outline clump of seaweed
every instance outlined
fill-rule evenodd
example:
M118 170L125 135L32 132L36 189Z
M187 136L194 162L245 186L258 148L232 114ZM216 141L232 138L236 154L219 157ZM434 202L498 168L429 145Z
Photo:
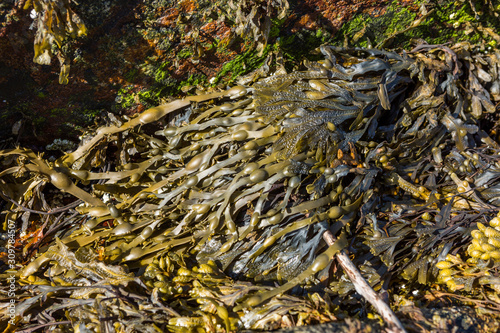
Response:
M437 263L436 267L440 269L438 276L438 282L446 284L451 291L462 289L471 293L475 282L481 285L489 285L494 291L498 292L500 279L495 272L498 268L498 264L500 261L500 218L497 216L490 220L488 227L478 221L477 226L470 233L472 237L472 242L467 248L467 254L469 257L465 262L458 256L448 254L444 260Z
M54 51L55 51L61 66L59 81L60 84L67 84L70 68L70 60L62 49L64 41L68 36L73 39L87 34L86 27L80 18L70 7L70 0L29 0L25 3L24 10L33 7L32 16L34 20L33 24L36 28L36 34L34 44L34 62L43 65L49 65Z
M257 0L246 0L234 2L231 0L228 3L228 16L233 19L235 27L234 32L235 34L244 38L248 36L251 37L252 42L256 45L255 49L261 55L267 44L271 29L272 23L272 19L282 20L287 16L287 12L289 8L289 4L287 0L273 0L269 1Z
M1 196L10 203L5 221L22 221L23 267L16 273L24 287L16 320L19 325L45 325L49 315L56 325L62 318L81 330L112 325L99 320L115 315L114 329L142 330L153 325L167 331L233 331L239 329L273 329L288 325L332 321L356 309L353 291L359 287L346 271L345 260L352 260L374 291L386 290L397 295L399 282L428 285L446 283L441 265L467 249L471 227L490 230L478 221L497 212L499 168L497 142L480 126L482 121L496 122L500 53L474 54L467 43L450 47L424 44L405 54L373 49L322 46L323 61L305 63L306 70L287 73L281 65L251 85L239 85L223 91L188 97L155 107L133 118L115 119L112 125L99 128L75 150L52 162L23 147L0 151ZM53 208L43 188L57 189L76 198L68 206ZM450 261L455 266L468 265L483 273L482 261L462 263ZM499 279L496 267L480 278ZM29 221L44 222L33 230ZM60 297L47 299L48 292ZM337 255L341 266L331 259ZM62 304L69 297L74 301Z

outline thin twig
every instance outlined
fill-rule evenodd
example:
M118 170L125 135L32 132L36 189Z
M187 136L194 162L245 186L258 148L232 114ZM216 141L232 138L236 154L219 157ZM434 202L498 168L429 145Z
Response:
M3 199L12 203L18 207L22 210L27 212L41 214L46 215L50 214L48 212L35 210L25 207L18 203L14 200L6 196L2 193L0 191L0 197L4 198Z
M83 201L84 200L79 199L65 206L57 207L53 209L50 209L47 213L51 214L55 214L61 212L63 212L76 207L80 205Z
M44 229L47 225L49 221L49 217L47 214L47 218L45 221L39 229L39 233L43 234L39 237L35 244L32 245L28 253L25 257L29 257L34 251L38 249L39 246L42 242L50 233L55 231L59 229L63 224L59 223L66 213L62 212L55 220L51 225L47 231L47 232L43 233L43 231ZM74 216L78 215L78 213L74 213L70 218L74 217Z
M55 209L50 209L48 212L36 210L31 209L23 206L14 200L12 199L0 192L0 197L4 198L3 199L12 203L21 209L21 210L32 213L46 215L51 215L55 214L68 210L77 206L83 202L81 199L79 199L65 206L59 207L53 208Z
M341 250L336 256L339 263L354 285L356 291L362 296L371 304L372 304L377 311L382 317L387 324L387 333L405 333L406 331L401 323L389 306L371 287L366 281L358 270L349 258L345 251ZM328 245L330 246L335 243L336 239L331 232L327 230L323 234L323 238Z
M51 224L49 228L40 240L40 243L49 235L57 231L61 228L65 226L67 223L67 221L69 221L80 214L77 212L75 212L64 220L66 221L62 223L59 223L64 216L64 214L62 214L56 218L56 220Z

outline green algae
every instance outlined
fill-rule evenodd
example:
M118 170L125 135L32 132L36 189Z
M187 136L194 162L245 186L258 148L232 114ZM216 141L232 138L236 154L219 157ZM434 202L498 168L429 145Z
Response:
M137 68L133 68L129 70L124 76L128 83L134 83L137 78L139 74L139 70Z
M271 49L271 45L267 45L264 49L261 56L258 51L251 49L248 50L241 55L236 56L234 59L223 65L222 69L219 72L215 77L213 84L217 84L221 82L228 83L232 83L239 77L254 70L262 65Z
M300 62L305 59L314 60L318 60L320 57L319 53L314 54L313 50L317 49L321 45L333 42L333 35L328 30L320 28L314 31L303 29L294 34L285 34L284 36L280 36L276 43L276 47L283 53L283 56L290 64Z
M196 73L189 76L187 80L183 81L180 82L178 86L179 92L182 91L184 87L190 88L191 87L204 86L207 82L207 78L204 74L200 74Z
M440 44L448 42L454 43L465 41L472 43L477 43L482 40L488 43L492 41L491 36L483 35L469 26L478 23L498 30L500 26L498 20L493 13L485 11L480 18L476 17L468 2L450 2L433 4L423 1L417 1L415 5L425 6L428 12L433 11L419 25L407 31L396 35L385 47L395 46L407 49L413 45L415 40L421 39L430 44ZM342 26L334 39L335 45L343 45L346 41L349 45L365 47L378 45L395 33L403 31L411 26L414 21L422 16L421 12L400 5L399 1L393 1L386 9L386 13L378 17L374 17L368 14L357 14L347 23Z
M179 59L186 59L192 56L193 54L193 50L192 52L191 48L185 47L178 52L176 56Z

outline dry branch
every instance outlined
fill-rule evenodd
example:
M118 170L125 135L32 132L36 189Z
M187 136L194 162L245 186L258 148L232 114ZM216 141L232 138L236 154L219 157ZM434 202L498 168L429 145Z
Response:
M370 286L363 277L359 271L352 262L344 250L341 250L336 256L338 261L349 278L354 285L356 291L362 296L371 304L372 304L387 324L387 333L401 333L406 331L399 320L389 306ZM329 230L323 233L323 237L324 241L330 246L335 243L336 239Z

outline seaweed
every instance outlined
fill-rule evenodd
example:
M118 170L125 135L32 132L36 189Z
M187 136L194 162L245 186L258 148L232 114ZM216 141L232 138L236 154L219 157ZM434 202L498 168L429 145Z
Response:
M43 65L49 65L53 54L53 45L56 50L56 54L61 66L59 80L59 84L68 84L68 80L70 68L70 60L63 50L64 43L67 37L74 38L87 35L87 30L81 18L71 9L70 0L27 0L24 6L24 10L33 7L32 17L37 30L34 43L34 62Z
M35 312L73 320L71 325L94 330L106 313L116 315L119 329L140 330L151 325L151 314L161 330L222 331L277 328L285 316L331 320L331 296L351 314L357 311L352 300L354 290L361 292L346 264L351 259L374 290L388 289L393 295L402 282L410 286L439 284L453 291L462 290L478 297L483 292L496 295L498 280L498 207L498 145L480 124L491 119L500 59L498 53L474 54L468 44L457 44L450 47L423 45L408 53L359 48L319 47L325 59L306 63L304 69L287 73L280 65L262 70L251 82L210 94L191 96L146 110L134 118L113 119L111 125L100 127L75 150L52 162L24 148L1 150L0 194L8 200L5 223L45 219L32 250L24 252L17 276L25 288L16 322L33 328L43 323L43 316L26 316ZM45 295L50 284L63 297L36 305L26 294ZM72 207L54 207L49 189L65 193L73 202ZM88 303L63 303L67 295L82 300L99 294L95 309ZM471 256L464 263L458 254ZM489 227L482 223L491 217Z

